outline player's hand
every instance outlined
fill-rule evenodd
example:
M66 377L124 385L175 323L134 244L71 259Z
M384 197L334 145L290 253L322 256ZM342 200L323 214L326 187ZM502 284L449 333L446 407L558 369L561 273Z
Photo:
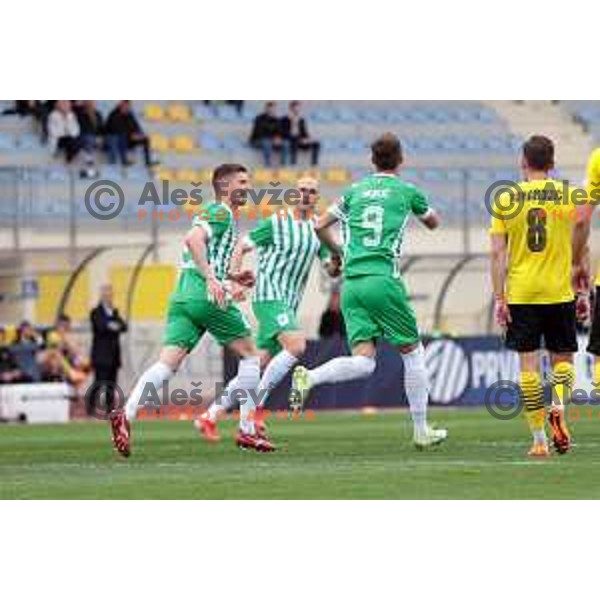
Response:
M342 261L340 255L334 254L325 264L325 268L327 272L330 277L335 278L340 276L342 271Z
M231 287L231 295L232 299L236 302L242 302L246 300L247 295L249 291L249 287L240 284L236 282L234 282Z
M507 303L505 298L496 298L495 303L495 315L496 321L499 326L504 329L511 321L510 311Z
M208 293L210 298L221 308L225 308L227 303L226 293L224 288L221 282L214 276L207 279Z
M586 294L579 294L576 301L576 315L577 321L582 322L586 322L590 315L590 307L589 296Z
M588 266L585 264L576 264L573 268L573 287L577 293L585 293L589 290L590 280L590 274Z
M245 287L253 287L255 283L255 277L254 273L250 270L244 270L239 272L230 274L229 277L232 281Z

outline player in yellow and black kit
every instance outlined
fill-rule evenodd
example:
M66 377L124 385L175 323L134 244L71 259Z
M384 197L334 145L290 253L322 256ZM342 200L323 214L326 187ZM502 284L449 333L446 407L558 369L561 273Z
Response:
M570 449L570 436L564 417L564 404L574 383L573 353L577 351L576 324L576 305L572 282L574 260L579 264L583 259L583 230L580 224L582 217L566 185L549 177L549 172L554 166L554 147L551 140L543 136L534 136L527 140L522 149L521 164L525 180L517 185L511 193L502 194L495 202L491 225L492 276L495 298L496 321L506 332L506 346L520 354L520 390L528 423L534 439L529 456L544 457L549 455L545 426L546 411L544 401L539 352L543 346L549 352L552 366L553 403L549 417L554 448L562 454ZM585 311L584 303L580 302L577 307Z
M587 351L595 356L595 362L593 380L597 388L600 387L600 270L596 276L594 284L595 288L595 302L593 314L592 327ZM590 209L588 215L589 217L587 230L589 235L589 226L594 208L600 203L600 147L592 152L588 162L586 182Z

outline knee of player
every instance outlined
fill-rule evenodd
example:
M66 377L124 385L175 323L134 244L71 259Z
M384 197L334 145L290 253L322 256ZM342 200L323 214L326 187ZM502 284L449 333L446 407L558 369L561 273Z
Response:
M299 358L305 353L306 349L306 341L304 337L298 337L287 341L284 347L290 354L297 358Z
M354 358L357 365L360 369L365 377L370 376L375 371L376 367L376 358L373 356L355 356Z

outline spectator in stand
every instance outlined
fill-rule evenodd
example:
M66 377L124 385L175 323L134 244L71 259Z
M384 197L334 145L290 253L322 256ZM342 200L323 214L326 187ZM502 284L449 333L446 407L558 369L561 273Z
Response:
M81 147L85 157L86 164L91 165L95 164L96 160L96 154L101 137L104 135L104 122L101 114L96 108L96 102L92 100L86 100L79 104L75 110L80 128L81 142Z
M42 359L45 380L66 380L74 387L78 396L82 396L82 389L87 379L90 369L88 360L81 351L72 331L70 318L66 315L60 315L53 331L48 332L46 340L47 348Z
M53 154L64 151L66 162L71 163L78 153L80 149L80 130L76 115L72 109L70 101L66 100L59 100L50 114L48 118L48 143Z
M255 148L262 150L264 162L265 166L270 167L272 163L272 156L274 151L280 152L281 156L281 166L286 165L288 161L289 149L289 141L283 136L282 129L282 123L281 119L277 117L277 108L275 102L271 101L266 103L264 112L256 116L254 121L250 139L250 145Z
M152 160L149 140L147 136L143 131L135 115L131 109L131 103L127 100L123 100L118 103L116 107L112 110L107 119L105 128L106 140L106 145L110 162L114 164L119 159L122 164L126 166L133 164L128 157L128 151L139 146L143 149L145 162L146 166L150 167L158 164L157 161Z
M40 377L40 366L39 361L40 353L45 345L42 337L28 321L23 321L17 329L17 335L16 340L11 347L12 352L19 367L26 375L30 381L39 381Z
M106 397L106 406L101 408L108 414L114 407L114 392L121 363L120 336L127 331L127 325L120 315L113 303L113 290L111 285L106 284L101 287L99 304L91 311L90 316L93 337L92 342L91 361L95 376L95 381L86 395L88 415L93 415L100 405L99 400L104 390Z
M23 383L31 380L25 374L20 368L11 349L7 343L6 336L6 330L2 327L0 327L0 384L6 384Z
M288 115L282 118L281 126L282 134L289 144L290 149L291 165L297 165L297 155L299 150L311 152L311 166L317 166L319 161L320 147L320 142L316 140L311 139L305 117L301 113L301 103L298 101L292 101L289 105Z

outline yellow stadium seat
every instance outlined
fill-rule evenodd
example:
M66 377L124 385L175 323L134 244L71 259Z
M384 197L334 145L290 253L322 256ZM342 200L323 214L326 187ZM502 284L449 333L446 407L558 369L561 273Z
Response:
M204 189L210 189L212 184L212 169L208 168L200 170L197 174L198 179L194 181L201 182Z
M254 171L254 176L253 178L256 183L263 184L269 183L273 181L277 181L274 171L270 169L258 168Z
M182 168L177 170L175 174L175 180L177 181L190 183L191 182L198 182L197 176L197 172L195 170L187 168Z
M144 115L146 119L153 121L160 121L164 120L164 111L161 105L153 104L146 104L144 107Z
M339 168L332 168L327 171L325 175L325 179L330 183L345 183L349 181L349 177L348 173L345 169Z
M167 108L167 114L168 118L172 121L178 122L187 123L191 121L191 112L189 106L180 102L175 104L170 104Z
M278 181L283 184L295 184L297 181L299 173L295 170L284 168L280 168L275 175L275 181Z
M158 178L159 179L165 181L173 181L175 180L175 176L173 172L169 169L165 168L159 168L155 173Z
M163 152L169 150L169 142L167 138L163 135L159 133L150 133L150 141L151 147L155 150L159 152Z
M178 152L185 153L190 152L194 150L194 141L192 137L184 134L180 134L171 139L171 144L173 149Z

